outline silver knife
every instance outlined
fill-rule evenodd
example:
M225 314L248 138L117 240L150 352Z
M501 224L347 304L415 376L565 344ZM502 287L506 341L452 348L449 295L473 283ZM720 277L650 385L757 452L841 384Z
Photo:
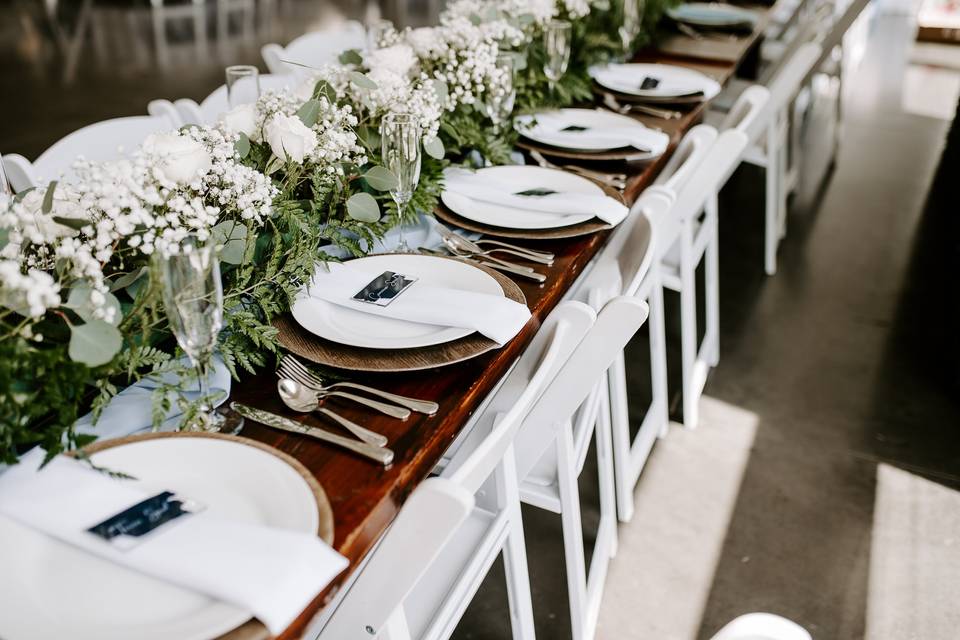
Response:
M247 418L273 428L310 437L343 447L361 455L372 459L386 466L392 462L395 453L387 448L372 445L334 434L319 428L308 426L281 416L232 401L231 408Z

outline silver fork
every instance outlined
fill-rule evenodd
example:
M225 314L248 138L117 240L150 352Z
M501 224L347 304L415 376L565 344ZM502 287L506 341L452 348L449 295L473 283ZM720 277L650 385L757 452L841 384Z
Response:
M429 415L435 414L440 406L435 402L413 398L392 393L356 383L344 381L325 384L323 379L310 370L292 355L287 354L281 357L281 367L286 363L290 371L296 371L300 374L300 378L294 378L306 386L316 391L327 390L337 388L349 388L363 391L390 401L417 412Z
M315 389L299 377L295 371L282 362L276 373L280 378L289 378L310 389L319 399L330 396L345 398L378 411L386 415L402 420L407 419L410 415L410 409L385 403L342 391L328 389Z
M608 108L621 114L627 114L633 111L642 113L663 119L680 119L684 114L680 111L651 107L647 105L633 103L629 104L621 104L613 94L608 92L603 92L603 102Z
M577 165L558 165L549 161L538 150L529 150L531 156L541 167L548 168L572 171L584 177L602 182L607 185L620 190L625 189L627 176L623 173L605 173L588 169Z
M462 249L473 253L479 255L490 257L489 254L493 252L500 252L514 255L535 262L548 265L553 265L553 257L546 257L526 251L521 251L510 248L497 248L486 250L467 238L455 233L450 229L437 222L436 227L445 243L456 245Z
M550 252L534 250L487 238L481 238L473 242L478 245L488 245L501 247L517 251L521 253L547 260L551 263L555 260L555 254Z

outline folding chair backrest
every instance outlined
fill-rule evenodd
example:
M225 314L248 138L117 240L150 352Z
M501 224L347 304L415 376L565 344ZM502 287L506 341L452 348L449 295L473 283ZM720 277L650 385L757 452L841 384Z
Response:
M501 399L508 395L511 405L486 437L446 476L431 478L420 484L403 506L393 523L371 555L351 589L321 632L320 638L334 640L375 637L429 568L444 546L473 508L475 493L501 461L527 412L593 325L597 316L582 303L569 301L560 304L549 316L510 374L496 397ZM503 393L504 388L520 390L518 394Z
M677 192L694 171L716 138L718 133L714 127L707 125L697 125L688 131L656 180L654 186L664 186Z
M778 72L767 85L770 95L765 107L749 127L747 132L750 139L755 139L769 122L772 117L786 107L797 94L805 79L820 57L821 49L820 45L814 42L806 42L799 47L786 59Z
M733 128L748 133L752 130L764 128L765 123L756 124L764 109L770 97L770 91L765 87L758 85L751 85L739 97L725 117L720 127L721 131Z
M73 178L72 165L80 156L92 161L108 161L117 159L132 151L149 135L177 128L177 122L166 116L130 116L111 119L89 125L71 133L55 143L30 164L28 171L28 177L33 186L52 180L63 180L68 182Z
M611 365L630 339L642 325L648 314L648 304L633 297L618 296L606 303L598 314L595 323L536 402L524 421L515 440L518 478L526 477L555 439L557 430L569 419L588 396L602 375Z
M748 137L744 132L733 129L729 129L720 135L698 168L696 173L677 194L675 203L671 211L671 217L682 221L699 216L709 198L716 194L739 164L741 156L748 143Z
M261 50L264 61L270 72L276 74L288 74L295 71L300 67L286 63L290 62L314 68L319 68L325 65L336 63L340 54L348 49L359 49L365 46L366 32L362 24L355 21L348 21L334 27L305 34L293 40L285 47L275 44L267 44Z

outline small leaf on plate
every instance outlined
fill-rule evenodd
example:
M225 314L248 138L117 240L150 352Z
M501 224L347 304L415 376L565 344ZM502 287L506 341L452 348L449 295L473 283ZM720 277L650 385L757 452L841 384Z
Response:
M374 166L362 175L371 187L380 191L386 191L398 187L398 179L391 171L381 166Z
M348 76L353 84L360 88L371 90L377 89L377 84L366 75L362 73L354 71L350 71Z
M379 206L373 196L367 193L362 192L354 195L349 198L346 203L348 215L352 218L359 221L370 223L380 220L380 211Z
M545 188L532 188L534 189L523 190L525 191L515 192L513 195L528 197L542 197L558 193L560 192Z
M445 153L445 149L443 143L439 137L435 137L423 143L423 147L426 153L431 157L440 160L444 159Z
M91 367L96 367L110 362L120 349L123 341L122 336L118 329L112 325L101 320L94 320L85 324L71 326L71 336L68 348L68 354L73 361L81 363Z

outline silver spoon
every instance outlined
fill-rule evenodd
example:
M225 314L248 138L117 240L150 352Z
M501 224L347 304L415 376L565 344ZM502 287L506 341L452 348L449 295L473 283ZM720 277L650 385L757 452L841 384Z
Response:
M463 250L471 252L475 254L489 257L489 254L496 251L506 253L520 257L524 259L548 265L553 265L553 258L548 258L538 255L505 248L498 248L486 250L467 238L455 233L443 226L438 224L437 229L444 241L456 245Z
M278 392L284 404L295 411L304 412L316 411L338 423L361 440L373 445L383 447L387 445L388 441L386 437L363 427L323 407L319 407L317 394L307 389L294 380L282 378L277 383Z
M407 419L411 413L409 409L381 402L347 392L322 390L310 388L310 385L305 385L293 376L285 374L281 366L281 370L276 372L278 378L285 379L290 379L295 382L304 386L304 393L308 393L314 395L316 402L327 396L332 396L345 398L374 409L392 417L403 420Z

